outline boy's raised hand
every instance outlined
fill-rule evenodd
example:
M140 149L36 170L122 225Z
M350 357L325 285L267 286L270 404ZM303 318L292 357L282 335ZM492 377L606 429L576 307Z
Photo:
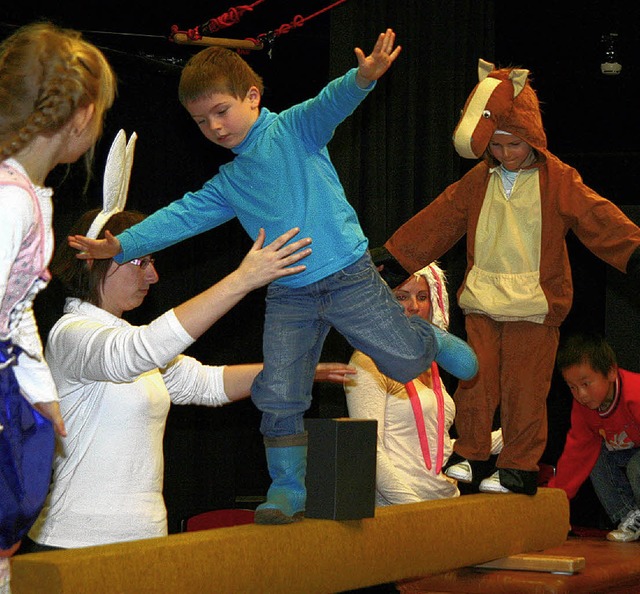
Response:
M107 230L104 239L93 239L80 235L68 236L67 240L69 246L79 251L76 257L80 259L106 259L114 257L121 251L120 241Z
M369 56L365 56L364 52L359 48L354 49L358 62L358 69L356 77L356 82L361 88L365 88L370 85L372 81L379 79L389 68L398 56L401 50L401 45L394 48L395 38L395 34L391 28L380 34L377 40L372 52Z

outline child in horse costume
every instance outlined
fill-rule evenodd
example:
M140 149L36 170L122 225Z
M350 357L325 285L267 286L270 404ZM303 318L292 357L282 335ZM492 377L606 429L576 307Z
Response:
M479 372L471 381L460 381L455 396L458 439L445 472L463 482L480 482L480 490L487 492L536 494L538 463L546 445L547 431L546 401L551 383L561 324L570 310L573 294L572 277L565 238L570 229L597 256L620 271L634 274L640 270L640 229L613 204L585 185L577 171L549 152L537 98L525 69L495 69L493 64L479 60L479 81L467 100L453 137L455 149L461 157L483 160L396 231L383 247L373 250L375 263L390 267L401 265L410 274L439 258L466 234L467 265L463 282L456 295L465 317L466 337L478 356ZM499 406L505 445L494 467L486 465L490 455L492 422Z

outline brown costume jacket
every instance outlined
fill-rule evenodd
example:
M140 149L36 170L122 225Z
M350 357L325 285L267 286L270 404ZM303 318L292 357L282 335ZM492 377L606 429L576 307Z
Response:
M622 272L626 272L627 264L632 253L640 247L640 229L615 205L585 185L577 171L544 149L538 162L532 166L540 168L540 185L542 216L542 228L540 270L540 283L549 304L545 324L558 327L570 311L573 295L573 287L565 237L571 229L580 241L598 257ZM384 245L407 271L412 273L446 253L466 232L467 265L465 279L474 262L475 231L490 175L490 165L483 160L459 180L448 187L436 199L398 229Z

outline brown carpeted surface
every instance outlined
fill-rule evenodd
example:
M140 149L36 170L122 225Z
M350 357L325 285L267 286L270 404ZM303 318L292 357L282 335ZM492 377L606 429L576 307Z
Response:
M556 555L566 557L585 557L585 569L571 575L565 575L534 571L525 571L494 569L481 569L468 567L414 580L405 580L397 584L398 591L405 594L438 594L455 592L465 594L525 594L529 593L550 594L598 594L603 593L614 594L640 594L640 542L622 543L609 542L603 537L582 537L570 536L566 542L560 546L543 550L544 555Z

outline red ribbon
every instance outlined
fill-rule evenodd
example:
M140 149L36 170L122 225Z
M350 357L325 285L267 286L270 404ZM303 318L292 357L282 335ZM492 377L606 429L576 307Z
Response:
M443 465L444 447L444 401L438 367L433 361L431 365L433 389L436 396L437 410L437 443L436 464L435 473L440 474ZM412 380L404 385L408 393L415 420L422 453L427 469L431 470L432 466L430 453L422 409L419 396Z

